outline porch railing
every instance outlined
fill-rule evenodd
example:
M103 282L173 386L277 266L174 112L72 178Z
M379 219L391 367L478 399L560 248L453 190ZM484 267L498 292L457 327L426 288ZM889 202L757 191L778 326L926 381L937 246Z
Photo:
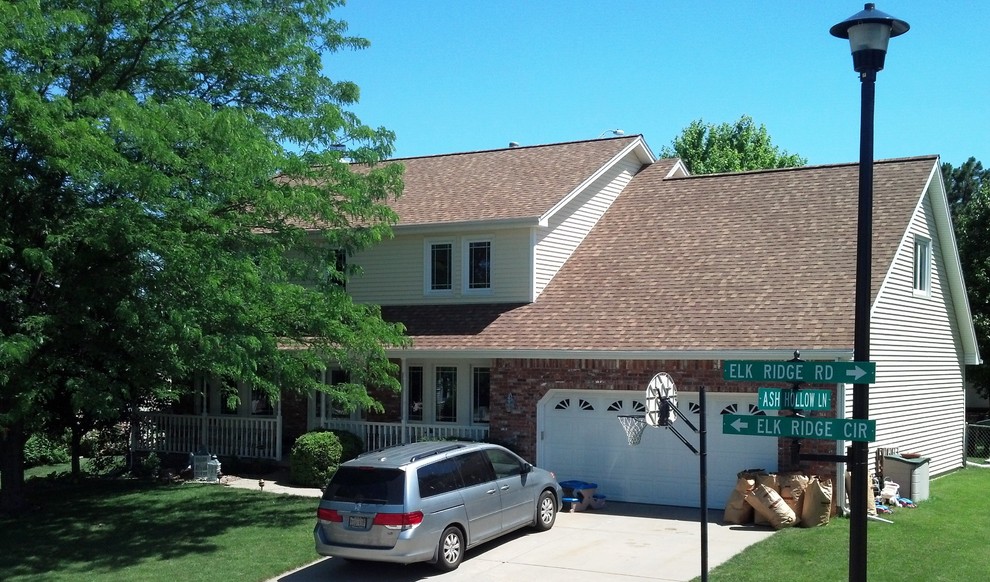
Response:
M132 449L136 451L153 451L165 453L186 453L193 452L204 446L211 454L249 458L264 458L281 460L281 417L256 418L248 417L197 415L183 415L163 413L141 413L132 430Z
M373 450L403 443L403 428L400 423L376 422L342 419L325 419L323 428L349 431L358 435L364 441L366 450ZM406 442L416 442L428 440L460 439L478 441L487 440L489 433L488 426L471 426L444 424L407 424L405 428L407 437Z

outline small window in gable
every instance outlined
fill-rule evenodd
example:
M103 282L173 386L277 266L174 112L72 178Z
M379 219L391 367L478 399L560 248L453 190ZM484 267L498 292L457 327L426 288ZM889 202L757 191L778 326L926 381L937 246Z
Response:
M913 282L915 294L930 295L931 291L931 265L932 261L931 240L925 237L916 235L914 243L914 273Z

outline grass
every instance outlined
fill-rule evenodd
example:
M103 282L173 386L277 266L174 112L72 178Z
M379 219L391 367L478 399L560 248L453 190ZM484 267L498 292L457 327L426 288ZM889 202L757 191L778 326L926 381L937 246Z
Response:
M20 519L0 518L0 580L7 582L45 581L58 582L117 580L164 582L228 579L245 582L266 580L315 560L312 536L316 499L191 483L166 485L134 480L86 480L75 486L62 479L32 479L27 483L36 511ZM916 509L900 508L888 516L895 524L868 522L868 579L872 582L912 580L943 581L985 579L990 524L985 499L990 489L990 469L965 469L931 481L931 496ZM848 578L849 520L838 518L823 528L784 530L744 551L709 573L711 581L763 582L768 578L791 580L844 580ZM54 469L48 466L35 474L47 475Z
M164 582L228 579L248 582L266 580L317 559L312 540L316 499L257 492L205 484L159 484L128 480L85 480L81 485L69 485L63 480L35 480L27 484L36 511L19 519L0 518L0 579L9 582L118 580Z
M987 511L986 497L990 490L990 470L973 468L961 470L931 481L930 497L915 508L895 508L893 515L883 515L895 524L867 521L867 575L871 582L914 580L937 581L977 580L986 578L990 528L990 515ZM782 580L848 580L849 519L837 518L827 526L811 529L786 529L751 547L710 572L710 581L763 582L769 577Z

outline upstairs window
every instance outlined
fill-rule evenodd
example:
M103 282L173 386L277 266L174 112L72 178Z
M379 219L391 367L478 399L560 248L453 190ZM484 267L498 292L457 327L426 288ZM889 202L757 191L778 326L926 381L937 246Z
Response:
M466 266L467 272L467 291L491 290L491 241L487 240L467 241L467 262Z
M930 295L931 291L931 263L932 259L931 248L931 240L920 236L916 236L914 244L914 279L913 283L915 294Z
M427 267L427 292L437 293L450 292L452 288L452 277L453 245L449 242L432 242L427 245L428 252Z

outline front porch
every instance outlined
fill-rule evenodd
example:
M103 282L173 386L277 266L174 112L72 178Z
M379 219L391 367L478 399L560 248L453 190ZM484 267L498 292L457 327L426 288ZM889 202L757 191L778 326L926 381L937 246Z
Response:
M436 424L385 422L374 422L368 421L333 418L323 420L323 428L335 430L344 430L358 435L364 443L366 451L373 450L400 444L431 440L460 440L483 441L488 439L489 429L487 425L480 426L476 425Z
M212 454L228 457L254 458L282 460L282 416L266 417L243 417L239 416L178 414L151 412L139 413L131 431L131 451L152 451L160 453L191 453L204 447Z

